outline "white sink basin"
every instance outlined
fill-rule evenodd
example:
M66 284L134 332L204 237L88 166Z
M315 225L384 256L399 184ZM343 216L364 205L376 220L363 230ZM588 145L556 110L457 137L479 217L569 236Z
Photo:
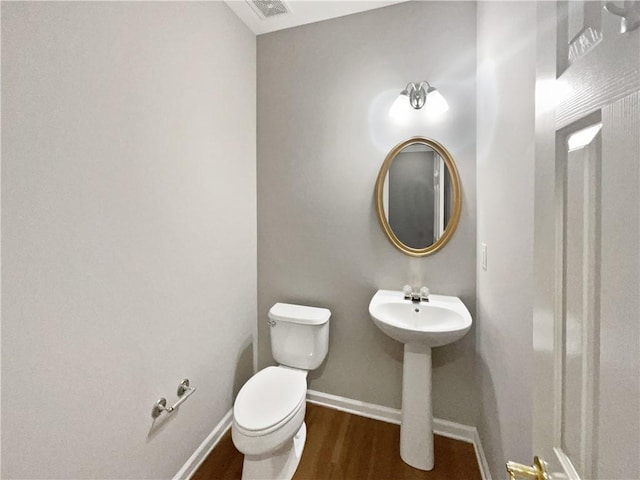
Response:
M378 290L371 300L369 307L370 316L374 322L385 334L398 341L406 344L413 343L421 344L430 347L442 346L458 340L468 332L472 323L471 315L466 307L458 297L439 295L429 295L429 302L414 303L409 300L405 300L402 291Z

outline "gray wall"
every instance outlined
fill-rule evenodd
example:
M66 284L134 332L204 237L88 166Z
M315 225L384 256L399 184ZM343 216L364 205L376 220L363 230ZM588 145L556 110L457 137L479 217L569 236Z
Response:
M478 244L485 243L488 247L488 263L486 272L478 265L477 350L477 367L482 403L478 426L485 453L494 478L504 478L504 462L510 459L530 464L532 457L532 390L533 220L534 177L534 99L536 48L536 6L534 2L479 2L478 7L478 93L478 117L477 222Z
M2 2L2 338L2 478L171 478L231 407L234 393L252 371L251 345L255 327L256 302L255 38L223 3L105 2ZM175 402L177 384L187 376L199 390L168 421L152 423L151 406L162 395Z
M378 288L401 289L404 284L428 285L433 292L460 296L471 311L475 311L476 254L475 143L476 6L471 2L412 2L259 36L257 60L258 86L258 315L260 367L272 363L266 314L272 304L279 301L327 307L332 311L329 354L326 363L310 375L310 388L367 402L400 408L403 346L379 332L368 316L368 303ZM456 234L442 251L430 257L412 258L395 249L383 234L375 215L374 188L376 177L388 150L413 134L433 138L444 144L453 156L460 171L463 193L462 216ZM475 336L471 332L462 341L434 351L434 415L471 425L476 421ZM408 82L431 81L449 101L451 109L440 121L415 119L405 126L394 125L387 112L393 101Z

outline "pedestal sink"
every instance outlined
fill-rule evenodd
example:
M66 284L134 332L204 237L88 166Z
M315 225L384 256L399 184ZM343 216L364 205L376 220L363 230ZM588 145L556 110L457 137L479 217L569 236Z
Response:
M433 426L431 391L431 348L453 343L463 337L471 327L472 321L469 311L458 297L431 294L428 302L413 302L404 298L403 291L378 290L370 302L369 313L374 323L386 334L395 340L404 343L404 354L402 388L402 410L400 451L403 461L413 467L423 470L432 470L434 465L433 442Z

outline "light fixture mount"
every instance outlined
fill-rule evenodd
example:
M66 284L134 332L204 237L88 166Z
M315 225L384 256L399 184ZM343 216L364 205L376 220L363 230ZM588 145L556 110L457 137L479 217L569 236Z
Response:
M425 105L427 96L430 90L434 90L428 82L424 81L418 84L411 82L407 84L406 88L401 93L401 95L405 95L409 97L410 104L414 109L419 110Z
M409 82L394 102L389 111L389 115L401 123L405 122L409 117L411 109L420 110L426 106L425 110L431 118L438 117L449 109L447 102L437 89L432 86L426 80L419 83ZM407 99L410 106L407 105Z

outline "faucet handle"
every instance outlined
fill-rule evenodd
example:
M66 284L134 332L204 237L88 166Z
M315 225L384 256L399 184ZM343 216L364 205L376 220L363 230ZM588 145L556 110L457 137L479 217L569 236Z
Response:
M428 300L430 292L429 288L426 287L426 286L422 286L420 290L420 299L426 301Z
M404 295L405 299L410 298L413 292L413 290L411 286L409 285L405 285L402 290Z

